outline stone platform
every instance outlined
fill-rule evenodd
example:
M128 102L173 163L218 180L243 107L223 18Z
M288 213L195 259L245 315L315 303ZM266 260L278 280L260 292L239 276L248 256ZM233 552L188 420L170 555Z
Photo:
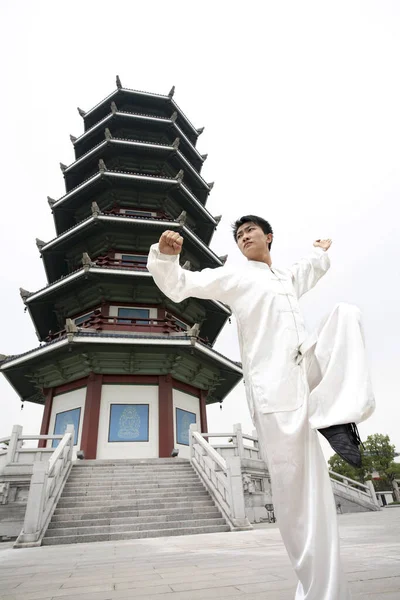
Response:
M15 550L10 543L0 544L0 600L120 600L124 599L145 600L262 600L293 600L296 582L276 525L262 525L251 531L236 533L221 533L97 543ZM353 598L368 600L400 600L400 508L394 507L378 512L341 515L339 520L342 543L343 564L353 593Z

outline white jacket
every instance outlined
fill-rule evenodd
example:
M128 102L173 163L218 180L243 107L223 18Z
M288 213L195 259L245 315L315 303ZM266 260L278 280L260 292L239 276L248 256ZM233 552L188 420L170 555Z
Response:
M277 269L262 262L250 261L242 267L233 268L228 265L213 269L208 268L196 273L180 268L178 256L171 256L160 253L157 243L150 248L147 266L157 285L172 301L178 303L189 297L216 300L229 305L237 321L247 400L252 418L255 411L266 413L295 410L307 399L308 389L302 364L298 364L300 346L304 342L306 335L303 318L299 308L298 299L315 285L331 265L327 253L316 247L311 254L288 269Z

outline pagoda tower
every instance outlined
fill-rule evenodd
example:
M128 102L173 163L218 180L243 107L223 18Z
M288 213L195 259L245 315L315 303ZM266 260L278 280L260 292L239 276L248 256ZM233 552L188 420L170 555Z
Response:
M36 240L48 281L43 289L32 292L21 289L22 299L32 319L40 343L39 347L17 356L2 356L0 369L22 400L45 405L40 434L63 433L69 422L75 425L75 450L83 450L85 459L153 458L170 456L173 449L179 449L179 457L189 458L188 431L191 423L197 422L202 432L207 432L206 405L222 401L242 377L241 366L212 349L217 337L231 313L229 307L219 302L190 298L178 304L172 302L158 289L146 267L148 249L166 229L179 231L185 240L181 260L183 268L197 270L223 266L224 257L219 257L208 247L219 220L208 212L206 205L212 185L202 178L201 170L206 157L197 151L196 142L203 129L196 129L174 101L174 87L167 96L125 89L117 76L117 89L88 112L78 109L84 121L84 133L78 138L71 136L76 159L68 166L61 164L67 192L60 199L47 198L54 218L56 237L49 241Z

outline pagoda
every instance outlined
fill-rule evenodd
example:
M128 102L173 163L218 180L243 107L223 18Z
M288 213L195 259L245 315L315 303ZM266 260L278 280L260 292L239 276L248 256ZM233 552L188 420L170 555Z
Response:
M158 289L146 267L148 249L166 229L179 231L185 240L181 257L182 268L197 270L222 266L226 257L218 257L208 246L220 219L207 211L206 203L213 184L206 182L200 174L206 156L198 152L195 145L203 129L196 129L174 101L174 87L167 96L125 89L117 76L117 88L87 113L78 108L84 123L84 133L78 138L71 136L76 159L69 166L61 164L67 192L59 199L48 198L55 225L56 237L49 241L36 240L48 282L44 288L31 293L21 288L21 295L40 341L41 346L17 356L1 356L0 369L22 400L45 405L40 434L61 434L71 422L75 428L75 452L80 449L86 459L150 458L169 457L175 448L181 458L189 458L188 431L191 423L197 423L202 432L207 432L206 406L223 400L242 377L241 366L212 349L218 335L231 314L229 307L219 302L190 298L178 304L172 302Z

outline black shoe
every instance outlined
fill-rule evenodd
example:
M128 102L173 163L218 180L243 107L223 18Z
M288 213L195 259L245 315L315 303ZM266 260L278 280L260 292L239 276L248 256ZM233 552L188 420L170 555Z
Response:
M361 457L360 446L362 444L357 427L354 422L350 424L336 425L318 430L329 442L332 447L339 456L353 467L357 468L361 468Z

